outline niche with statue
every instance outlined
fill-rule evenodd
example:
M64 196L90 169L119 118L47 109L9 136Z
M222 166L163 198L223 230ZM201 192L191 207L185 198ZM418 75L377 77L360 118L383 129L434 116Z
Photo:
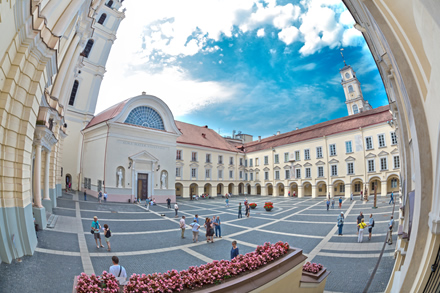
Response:
M160 179L161 181L161 189L168 189L168 172L165 170L164 169L161 173Z
M116 186L119 188L123 188L125 184L125 169L121 166L119 166L116 170Z

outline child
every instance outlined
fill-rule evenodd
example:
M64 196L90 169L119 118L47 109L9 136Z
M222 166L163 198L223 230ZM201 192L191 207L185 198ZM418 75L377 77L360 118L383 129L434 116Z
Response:
M237 256L239 255L239 248L237 246L237 242L235 241L232 242L231 256L231 260L232 260Z
M108 247L108 251L111 251L111 247L110 242L111 232L108 225L106 224L104 224L104 234L105 240L106 242Z

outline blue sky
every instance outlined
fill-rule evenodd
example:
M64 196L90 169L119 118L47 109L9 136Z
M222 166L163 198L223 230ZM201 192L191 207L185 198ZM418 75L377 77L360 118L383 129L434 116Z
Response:
M340 81L339 69L344 66L339 51L343 46L346 62L354 68L361 83L364 96L374 107L385 105L387 100L381 79L367 46L360 33L353 28L354 21L340 1L331 0L274 1L239 0L196 0L192 1L165 0L161 1L125 1L126 16L121 25L107 65L107 71L101 89L97 107L99 112L124 99L138 95L143 91L163 99L169 106L177 120L200 125L206 125L224 135L231 135L233 129L250 135L266 137L274 134L278 131L285 132L347 115L345 99Z

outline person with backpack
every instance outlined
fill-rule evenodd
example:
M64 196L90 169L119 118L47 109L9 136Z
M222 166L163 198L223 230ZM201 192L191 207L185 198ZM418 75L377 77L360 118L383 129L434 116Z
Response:
M101 203L102 197L103 196L102 191L99 191L98 196L98 202Z
M368 227L369 235L368 240L371 240L372 234L372 230L374 226L375 222L374 221L373 216L371 213L370 216Z
M111 247L110 242L111 232L108 225L106 224L104 224L104 234L105 240L106 242L108 247L108 251L111 251Z
M113 274L116 278L119 283L119 284L124 285L126 281L127 275L125 268L120 265L119 264L119 259L116 255L112 257L112 261L113 265L109 267L109 273Z
M345 218L344 219L344 214L345 213L341 212L337 219L337 225L339 229L338 234L340 236L344 235L342 233L342 231L343 227Z

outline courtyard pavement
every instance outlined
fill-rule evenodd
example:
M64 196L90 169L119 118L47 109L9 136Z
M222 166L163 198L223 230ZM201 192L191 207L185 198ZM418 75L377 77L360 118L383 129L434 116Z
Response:
M302 248L309 261L321 263L331 272L324 289L328 292L362 292L376 264L386 236L388 222L392 212L392 205L388 204L389 198L378 197L378 209L373 209L372 196L368 203L360 201L358 196L353 202L345 198L340 211L336 203L334 209L326 210L325 199L247 196L248 201L257 203L257 208L251 211L250 218L237 219L238 203L244 201L244 196L230 198L230 208L225 208L225 199L201 199L197 201L179 200L179 218L174 217L174 211L161 204L151 207L149 212L144 205L113 203L98 203L95 198L88 196L88 201L84 201L83 196L72 192L57 199L58 207L53 211L59 218L54 228L38 232L38 245L33 256L24 256L21 263L0 264L0 292L71 292L74 277L82 272L99 274L108 269L113 255L118 256L128 275L145 273L164 272L172 269L181 270L215 260L230 258L231 241L237 240L241 255L250 252L265 242L287 241L292 247ZM188 226L183 240L180 236L179 221L181 216L185 215L187 224L192 222L194 215L198 213L202 227L205 217L220 216L222 223L222 238L214 238L214 243L206 243L204 234L205 230L201 229L198 243L193 243L191 230ZM387 245L369 292L384 292L394 264L394 245ZM112 232L111 243L112 251L108 252L107 247L98 249L90 232L91 223L95 214L102 226L108 224ZM368 223L369 213L374 213L375 225L371 242L366 234L363 243L357 243L356 228L356 218L362 210ZM338 236L336 223L341 210L346 216L343 236ZM263 209L265 200L274 202L274 209L269 213ZM396 242L396 226L392 242ZM394 219L399 215L396 207ZM104 246L105 241L101 232Z

